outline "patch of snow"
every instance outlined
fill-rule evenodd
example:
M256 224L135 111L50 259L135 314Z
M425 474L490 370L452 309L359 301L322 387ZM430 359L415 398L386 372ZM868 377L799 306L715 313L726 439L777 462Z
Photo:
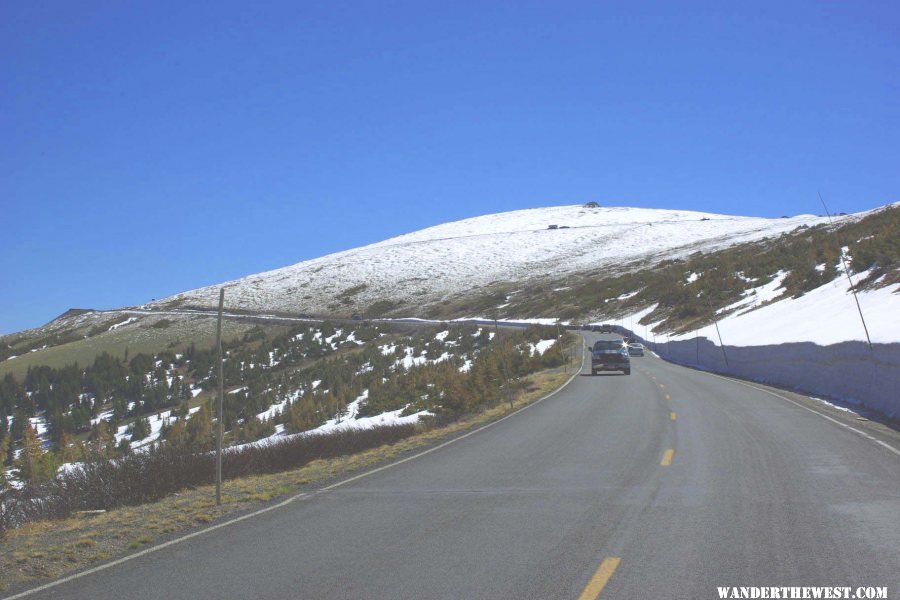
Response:
M257 414L256 417L261 420L271 419L282 412L285 408L287 406L288 400L286 399L282 401L271 405L267 410Z
M331 345L333 349L336 349L336 343L333 341L339 339L342 334L342 330L338 329L333 335L325 339L325 343Z
M842 411L853 414L858 414L857 412L847 407L839 405L824 399L812 396L809 396L811 399L829 406L830 407Z
M150 434L146 437L140 440L130 441L131 448L134 449L147 445L155 441L159 438L162 427L171 415L171 409L158 414L148 415L146 417L150 425ZM115 436L116 443L120 443L122 439L131 439L128 430L131 424L119 426Z
M451 358L451 354L446 352L443 352L441 356L431 361L435 364L445 361Z
M43 416L28 418L31 425L36 431L38 437L43 438L47 434L48 430L48 426Z
M783 282L789 273L784 271L779 271L771 282L758 287L743 291L744 298L732 304L717 310L717 314L721 314L730 312L739 309L744 312L754 309L766 303L774 300L783 294Z
M799 342L812 342L823 346L848 341L865 341L865 333L852 295L844 278L838 278L810 291L798 298L785 298L750 311L731 314L718 322L724 344L739 346L755 346ZM858 293L859 302L864 314L873 343L890 343L900 341L900 321L897 317L899 304L897 292L900 284L873 290L863 290ZM713 324L700 329L696 333L718 344L718 338ZM695 331L672 336L673 340L693 339ZM756 298L770 298L774 291L769 284L769 294L758 294ZM861 279L869 274L865 272L856 275Z
M366 343L359 340L357 340L355 336L356 332L354 331L349 334L346 339L347 342L351 342L356 344L360 346L364 345Z
M420 417L434 414L428 411L422 411L406 416L400 416L406 407L393 411L386 412L376 416L357 418L359 406L368 396L368 389L361 396L348 405L345 413L340 420L331 419L324 424L306 433L329 433L340 430L355 429L370 429L375 427L404 424L417 423Z
M556 343L556 339L548 339L546 340L541 340L535 344L530 344L531 350L530 354L533 356L536 354L538 355L542 355L551 347Z
M139 319L136 317L129 317L126 321L116 324L112 325L107 331L112 331L121 327L125 326L129 324L137 321Z
M99 414L98 416L91 419L91 425L93 426L97 425L101 421L108 421L112 418L114 410L108 410Z
M423 354L417 356L413 356L414 349L410 348L406 348L405 351L406 355L394 363L397 365L402 365L405 369L409 369L413 367L422 365L428 362L427 357Z
M7 483L13 488L17 490L20 490L24 488L24 483L20 481L15 477L16 469L11 467L4 470Z

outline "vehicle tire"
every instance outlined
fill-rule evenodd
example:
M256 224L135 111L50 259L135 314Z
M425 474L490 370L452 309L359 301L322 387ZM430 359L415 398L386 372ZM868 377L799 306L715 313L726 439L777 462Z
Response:
M592 369L591 371L591 375L594 376L598 375L597 374L597 371Z
M624 372L625 375L630 375L630 369L626 370Z

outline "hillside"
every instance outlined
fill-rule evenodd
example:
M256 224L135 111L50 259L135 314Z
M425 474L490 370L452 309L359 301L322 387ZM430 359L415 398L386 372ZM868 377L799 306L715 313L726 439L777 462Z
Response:
M884 342L900 341L897 319L891 319L900 264L900 207L896 204L864 213L827 218L810 215L771 219L720 215L699 212L612 207L567 206L514 211L453 222L225 283L227 304L230 313L340 318L417 317L441 320L467 317L580 321L623 319L649 326L658 334L685 335L712 325L713 314L748 324L730 343L751 344L761 321L778 326L774 340L826 343L865 339L863 329L855 326L855 308L842 274L839 249L843 247L852 273L861 284L861 303L873 316L873 340ZM210 318L188 311L215 309L219 285L189 291L129 310L71 310L41 328L0 337L0 371L23 374L28 365L49 364L57 368L74 361L85 364L104 351L123 352L126 347L151 352L193 343L211 343ZM807 319L797 328L792 307L804 309L815 299L821 318ZM230 335L241 335L250 325L233 322ZM844 324L839 329L821 326L836 317Z
M484 216L436 226L369 245L225 283L229 307L248 310L376 316L388 313L424 317L424 307L455 300L502 284L550 281L590 270L601 270L611 273L627 272L668 259L683 258L698 250L708 252L735 244L773 237L800 227L826 224L828 219L809 215L778 219L739 217L687 211L610 207L589 208L578 205L524 210ZM186 306L211 308L217 304L219 285L185 292L147 305L155 309ZM839 217L839 223L856 217Z

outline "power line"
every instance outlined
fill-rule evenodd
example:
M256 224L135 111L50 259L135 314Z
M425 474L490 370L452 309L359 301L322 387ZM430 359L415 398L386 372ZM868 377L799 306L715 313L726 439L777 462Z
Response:
M845 257L843 247L838 239L840 259L846 275L850 284L850 288L854 298L867 340L868 346L871 352L873 348L869 333L858 298L856 288L852 279ZM821 193L817 191L818 196L828 217L830 225L833 229L834 223L830 212L826 205Z

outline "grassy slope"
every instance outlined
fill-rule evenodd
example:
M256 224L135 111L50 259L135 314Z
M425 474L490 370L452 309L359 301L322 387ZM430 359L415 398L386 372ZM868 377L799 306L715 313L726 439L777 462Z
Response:
M114 330L34 352L29 352L13 359L0 362L0 378L9 372L18 378L23 378L29 366L45 365L56 368L77 362L82 367L92 363L97 356L104 352L120 357L124 356L126 347L131 357L139 353L153 354L169 349L179 352L192 343L199 349L212 347L215 342L216 330L216 320L210 317L190 316L191 317L167 318L172 321L168 327L156 328L151 325L161 320L156 317L144 317L139 321ZM240 337L256 325L232 320L223 320L223 339L228 340ZM287 331L287 326L274 325L265 327L268 333Z

